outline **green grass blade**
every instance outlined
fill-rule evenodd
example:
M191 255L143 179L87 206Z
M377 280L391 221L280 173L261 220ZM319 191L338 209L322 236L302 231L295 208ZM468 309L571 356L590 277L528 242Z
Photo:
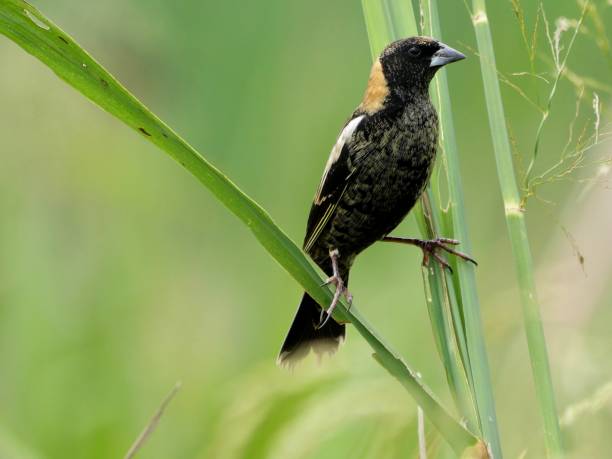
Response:
M475 420L474 398L470 389L471 371L464 366L468 359L467 346L463 331L463 324L455 293L459 288L454 287L453 276L441 270L435 262L431 267L423 270L423 276L426 300L436 344L445 369L451 392L459 411L471 427L479 425ZM363 7L373 59L376 59L383 47L390 42L400 38L417 34L417 25L411 3L400 0L362 0ZM441 206L437 201L438 192L431 192L437 185L433 179L427 193L423 196L422 203L415 209L419 226L424 237L431 238L441 234L439 230L443 219ZM492 430L487 429L490 439L485 438L489 444L494 444L497 457L501 457L495 419L494 403L487 404L482 401L483 413L487 419L493 419ZM477 358L484 358L484 363L481 368L486 370L485 374L479 373L483 385L489 389L487 401L492 401L484 341L472 342L480 348L475 353ZM477 327L482 338L480 316L473 314L470 318L477 318ZM475 296L475 281L472 276L473 283L464 285L466 289L472 289ZM455 189L460 188L460 184L457 170ZM448 116L444 127L452 122ZM479 313L477 300L474 305ZM466 263L456 263L462 265Z
M426 298L435 339L444 365L451 390L459 410L470 425L474 425L474 410L477 411L480 427L494 457L502 458L495 408L476 285L474 267L469 263L454 262L455 275L444 273L436 266L424 271L424 279ZM462 243L462 251L471 252L465 217L457 147L452 119L450 99L445 73L441 71L434 84L434 99L437 103L441 124L442 157L443 168L449 189L449 210L447 214L440 210L444 207L439 201L438 183L433 180L417 213L417 219L424 237L439 235L444 222L448 222L452 233L443 235L459 239ZM395 39L417 34L415 15L410 2L398 0L364 0L363 5L373 56L377 55L385 44ZM440 37L441 33L435 2L424 8L430 36Z
M448 301L443 284L445 280L445 274L435 265L431 268L423 269L423 277L426 301L436 345L444 366L451 393L461 414L465 416L465 404L462 399L463 394L461 376L462 370L458 369L456 351L453 345L452 326L448 323L447 316L444 311L448 309L447 305ZM376 59L384 47L391 42L399 38L417 34L417 28L410 2L405 1L393 2L388 2L384 0L363 0L362 4L371 50L372 59ZM431 207L426 213L420 203L415 208L417 219L424 237L431 238L435 232L431 228L435 227L431 217Z
M378 56L384 47L393 40L393 32L388 25L388 10L386 10L381 0L362 0L362 8L364 15L364 19L368 29L368 36L371 50L371 54L374 58Z
M61 78L99 106L138 132L145 138L152 142L186 168L250 229L261 244L293 278L321 304L328 304L333 296L329 289L320 287L322 278L308 261L303 253L272 220L268 214L132 95L96 61L73 41L71 37L46 18L36 9L23 0L0 0L0 33L6 36L45 64ZM476 437L449 415L446 411L414 374L364 321L354 307L349 314L346 309L346 304L342 304L334 315L337 319L350 321L375 351L377 360L400 381L426 413L431 421L458 452L477 442Z
M372 58L376 59L384 47L391 42L399 38L417 34L417 27L414 14L410 3L403 1L387 2L383 0L363 0L362 4L366 26L371 47ZM456 366L455 350L452 345L453 339L444 313L446 296L443 288L444 276L434 265L433 269L423 270L423 276L426 300L436 344L445 368L452 395L458 405L459 410L463 415L462 403L458 397L461 371ZM415 209L418 222L424 237L433 237L434 231L428 231L428 227L432 227L434 223L429 223L420 203Z
M544 421L545 443L549 457L563 457L563 449L543 327L535 288L532 258L528 239L524 212L521 208L519 191L516 182L511 150L499 84L491 33L487 16L485 0L473 0L473 15L472 19L476 35L488 113L499 180L505 207L505 214L517 272L526 332L537 398Z
M435 334L439 336L437 340L442 351L442 358L447 376L458 410L472 428L478 425L474 421L474 409L464 362L467 361L467 351L463 334L463 327L456 327L456 319L460 317L453 288L456 283L451 273L442 271L437 263L433 263L429 269L423 270L424 286L432 296L427 300L430 317L436 319L431 323ZM442 230L442 221L444 217L442 210L443 206L439 202L438 183L433 179L417 210L417 217L423 237L430 238L449 234ZM393 39L397 39L418 34L416 16L411 3L403 0L388 0L388 10L392 12ZM441 123L441 134L445 126Z
M456 367L455 350L452 345L453 341L444 311L448 307L444 304L447 299L443 288L444 276L434 265L431 269L423 270L423 280L425 291L425 297L436 345L444 366L453 397L458 405L459 411L463 414L462 404L457 396L460 391L460 372ZM388 3L383 0L364 0L362 2L367 31L372 55L372 59L376 59L384 47L398 38L417 34L417 28L410 2L401 1ZM429 230L435 225L419 203L415 210L421 231L425 237L433 237L434 230ZM398 19L391 11L401 12Z
M474 417L476 415L470 382L471 373L465 362L469 363L469 359L463 331L463 320L458 313L459 309L453 285L453 277L447 273L443 273L439 264L435 263L428 267L423 267L423 275L427 304L433 331L444 366L451 392L460 413L466 420L469 427L478 429L479 424ZM418 217L421 233L428 238L434 237L434 228L440 228L440 223L435 212L431 209L432 195L430 188L422 200Z
M460 262L455 265L456 278L464 321L466 346L469 351L468 361L464 363L470 374L470 381L473 387L477 410L483 435L488 444L494 457L502 458L502 454L494 398L480 311L475 274L475 267L470 263ZM446 73L443 71L438 73L434 83L435 92L440 120L442 145L449 193L449 210L453 237L461 242L462 251L473 253L466 224L463 191L460 174L459 156L452 116L452 109ZM431 35L441 39L443 37L436 0L430 0L425 10L427 22L430 26ZM455 310L452 315L461 317L460 311ZM457 332L461 340L461 329L457 326Z

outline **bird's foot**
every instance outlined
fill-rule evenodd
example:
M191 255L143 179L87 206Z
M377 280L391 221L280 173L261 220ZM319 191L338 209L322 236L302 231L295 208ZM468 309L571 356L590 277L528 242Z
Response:
M384 237L383 241L393 242L414 245L422 249L423 255L422 265L427 266L431 255L443 268L447 268L452 273L452 268L444 258L438 253L438 249L445 251L473 264L477 266L477 262L473 258L466 254L449 247L458 245L461 243L457 240L446 238L438 238L430 240L424 240L413 238L389 237Z
M337 276L330 276L323 285L328 285L332 284L336 287L332 301L330 305L327 310L321 310L320 323L316 328L322 328L328 321L339 302L341 297L344 296L349 304L349 309L352 302L353 296L346 287L341 277Z
M352 295L347 288L339 273L338 265L339 251L336 249L330 251L330 256L332 263L333 275L328 278L323 284L322 286L326 286L332 284L336 287L332 301L327 310L321 310L320 323L317 327L319 329L323 327L328 321L339 302L341 297L344 295L350 307L353 299Z

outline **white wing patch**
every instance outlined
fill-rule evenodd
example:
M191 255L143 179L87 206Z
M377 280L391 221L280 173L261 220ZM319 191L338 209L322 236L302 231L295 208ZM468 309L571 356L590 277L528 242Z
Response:
M326 197L320 195L327 176L332 166L338 159L346 142L348 142L365 115L360 116L355 118L346 125L340 134L331 152L328 160L319 186L314 199L315 204L319 205L325 201Z

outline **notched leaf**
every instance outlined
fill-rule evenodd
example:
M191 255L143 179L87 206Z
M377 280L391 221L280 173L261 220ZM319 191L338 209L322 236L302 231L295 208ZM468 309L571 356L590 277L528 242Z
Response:
M50 30L50 26L47 24L41 19L37 17L34 13L27 9L24 9L25 16L29 19L37 26L45 30Z

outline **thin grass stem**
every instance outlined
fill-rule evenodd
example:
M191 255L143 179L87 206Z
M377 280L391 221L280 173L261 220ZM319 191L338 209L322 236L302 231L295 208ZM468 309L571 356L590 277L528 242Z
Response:
M558 458L563 456L563 449L543 327L535 286L532 259L527 233L524 210L520 207L521 200L516 181L511 150L497 73L492 38L486 9L485 0L473 0L472 18L478 45L484 89L499 181L505 208L505 215L517 273L524 320L537 398L544 425L546 449L549 457Z
M485 345L473 267L461 261L453 261L455 276L443 271L436 264L423 270L425 293L436 344L444 365L452 395L459 411L469 424L482 431L493 457L502 457ZM450 229L452 233L444 236L460 239L468 253L470 248L464 214L463 197L459 172L458 155L451 113L450 100L445 76L443 73L436 81L433 91L441 120L442 147L441 160L442 178L446 179L449 189L449 204L442 204L439 183L433 179L417 211L417 219L423 235L430 238L440 235L440 229ZM384 44L394 39L416 34L416 22L414 12L389 19L387 12L399 10L394 5L402 5L408 9L409 2L389 0L390 2L363 0L364 10L373 57L377 56ZM440 32L436 6L428 4L426 8L422 8L422 25L429 24L429 30L422 31L439 38ZM387 23L380 19L387 17Z

